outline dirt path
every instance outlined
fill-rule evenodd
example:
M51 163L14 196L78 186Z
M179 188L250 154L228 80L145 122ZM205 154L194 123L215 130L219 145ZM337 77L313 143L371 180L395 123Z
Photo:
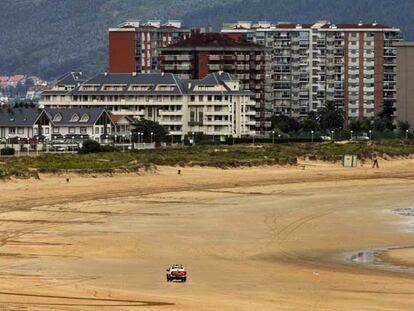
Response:
M203 168L185 168L179 176L176 168L162 168L156 173L110 177L42 176L41 180L10 181L1 184L0 205L0 310L260 310L413 310L413 275L367 268L346 262L347 255L361 249L398 245L414 244L414 235L409 229L410 219L391 212L394 208L405 208L414 205L414 160L382 162L381 169L373 170L367 167L348 169L321 163L305 163L305 167L279 168L272 167L226 170ZM164 268L172 263L184 263L189 268L189 282L185 284L165 282Z

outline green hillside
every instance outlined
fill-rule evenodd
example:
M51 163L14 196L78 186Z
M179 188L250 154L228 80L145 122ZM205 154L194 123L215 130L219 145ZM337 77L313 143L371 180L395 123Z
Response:
M91 73L105 70L107 62L107 29L127 19L183 19L188 26L211 25L218 29L222 23L240 20L264 20L277 21L286 20L298 22L310 22L320 19L330 19L340 22L375 21L401 27L408 38L414 38L414 29L410 27L414 17L414 1L366 0L294 0L290 1L278 0L115 0L0 0L0 74L26 73L38 75L45 78L52 78L67 71L79 69Z

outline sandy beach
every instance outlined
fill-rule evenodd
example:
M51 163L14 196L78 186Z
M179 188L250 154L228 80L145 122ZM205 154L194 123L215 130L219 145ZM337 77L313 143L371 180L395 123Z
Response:
M155 171L113 176L42 175L39 180L10 180L1 182L0 203L0 310L235 310L414 310L414 274L390 271L349 262L345 255L365 249L414 244L414 233L410 227L411 218L393 213L393 209L414 207L414 159L380 161L380 169L373 169L368 165L352 169L335 164L316 162L303 162L293 167L264 167L224 170L209 168L181 168L182 174L177 174L178 168L162 167ZM182 263L188 268L189 278L186 284L165 282L165 269L172 263ZM385 253L382 259L398 264L413 265L412 248Z

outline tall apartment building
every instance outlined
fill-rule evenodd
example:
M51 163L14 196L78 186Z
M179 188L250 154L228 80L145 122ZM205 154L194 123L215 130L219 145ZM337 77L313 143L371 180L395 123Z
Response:
M397 44L397 121L408 121L413 128L414 124L414 42L402 42Z
M201 79L211 73L224 71L229 73L239 80L241 89L250 90L254 93L256 104L256 130L257 134L266 134L272 123L268 121L271 115L271 70L270 63L271 59L269 50L262 46L242 40L235 41L222 34L216 33L200 33L161 49L160 64L160 68L163 72L176 74L185 79Z
M320 21L314 24L299 24L283 23L273 24L265 22L254 24L250 22L239 22L235 24L225 24L222 31L235 39L243 38L251 42L263 45L272 49L273 106L275 113L298 117L304 117L311 111L316 111L328 102L335 102L338 107L344 110L346 119L357 119L372 118L382 113L392 116L395 110L396 94L395 82L396 70L396 54L395 43L401 40L400 30L375 23L371 24L336 24L326 21Z
M166 128L175 139L182 139L187 135L197 133L223 140L230 137L241 137L254 135L255 119L255 102L250 99L254 95L249 91L241 90L238 80L229 74L223 72L210 74L199 80L184 80L173 74L163 73L137 74L100 74L79 84L73 90L59 80L50 90L44 92L39 105L45 108L89 108L98 107L107 110L113 115L122 115L134 118L143 118L155 121Z
M130 73L135 72L144 73L155 72L159 70L158 65L159 53L159 49L173 43L177 42L190 36L190 29L183 27L181 21L169 21L163 24L157 20L150 21L128 21L122 24L117 28L109 29L109 73Z

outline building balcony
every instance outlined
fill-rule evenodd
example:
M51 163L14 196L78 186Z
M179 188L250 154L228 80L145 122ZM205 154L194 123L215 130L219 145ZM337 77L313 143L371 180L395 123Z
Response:
M218 61L222 60L222 56L218 55L209 55L209 60L212 61Z
M209 70L213 71L220 70L221 70L221 65L217 64L210 64L209 66Z
M222 109L224 110L216 111L206 111L205 114L206 115L216 116L225 115L227 116L230 112L228 109Z
M173 120L166 121L168 120L164 121L160 120L162 121L159 121L159 124L163 126L182 126L183 124L183 122L181 121L171 121Z
M145 115L145 111L143 110L136 111L136 110L120 109L122 110L111 110L111 113L114 115L121 115L138 116L143 116Z
M159 115L162 116L180 116L184 113L180 110L181 111L173 111L163 110L159 110Z
M228 121L222 121L224 120L218 121L220 120L217 120L213 121L205 121L204 124L206 126L228 126L232 125L232 123ZM190 124L190 121L189 124L190 126L194 126ZM201 125L203 125L202 123Z

